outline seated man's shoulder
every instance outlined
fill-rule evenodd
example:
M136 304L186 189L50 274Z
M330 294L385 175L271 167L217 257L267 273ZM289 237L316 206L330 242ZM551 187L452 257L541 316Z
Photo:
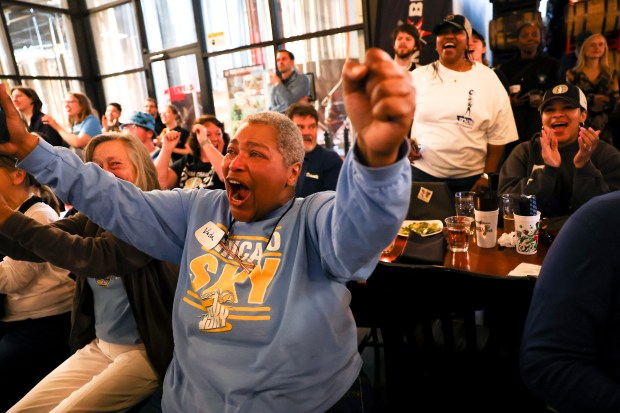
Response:
M327 160L331 162L337 162L341 164L342 164L343 161L341 157L335 150L319 145L316 146L317 150L317 155L319 155L322 159Z

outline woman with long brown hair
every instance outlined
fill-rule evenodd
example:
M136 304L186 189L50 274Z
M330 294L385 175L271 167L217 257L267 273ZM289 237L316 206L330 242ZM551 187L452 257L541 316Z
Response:
M102 130L102 126L92 106L90 99L84 94L77 92L70 92L65 101L65 107L69 129L66 129L62 126L49 114L42 116L43 123L49 125L60 134L63 140L67 142L75 152L81 155L82 149L87 145L91 138L100 134Z

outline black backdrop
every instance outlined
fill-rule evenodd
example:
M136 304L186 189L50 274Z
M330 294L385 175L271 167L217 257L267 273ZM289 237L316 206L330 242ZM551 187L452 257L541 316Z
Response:
M435 51L435 37L432 33L434 26L438 23L446 16L452 13L452 0L380 0L377 6L377 17L373 45L382 49L393 55L393 44L390 34L399 23L409 22L417 26L421 33L423 39L426 43L423 48L420 58L420 64L427 64L437 59L437 55Z

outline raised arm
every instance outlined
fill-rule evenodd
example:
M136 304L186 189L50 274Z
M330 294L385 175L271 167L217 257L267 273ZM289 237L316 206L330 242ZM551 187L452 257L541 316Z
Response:
M367 278L375 267L381 250L393 240L405 217L409 205L411 182L411 169L407 156L410 147L405 140L414 113L414 90L405 73L386 53L377 49L367 51L365 63L347 62L343 70L344 95L347 112L358 134L353 150L348 153L340 173L335 195L331 192L320 192L307 198L310 210L310 228L313 239L317 239L324 267L343 281Z
M415 108L414 99L414 91L408 78L408 74L403 72L386 53L376 49L370 49L363 64L351 61L346 62L342 74L345 105L350 119L354 128L357 132L357 149L361 160L365 165L374 167L385 166L397 161L398 149L406 137L412 122Z
M70 271L76 275L94 277L112 274L119 275L129 274L147 265L153 258L115 237L111 233L102 231L84 215L80 213L52 224L42 224L18 212L0 206L0 250L15 259L38 262L43 260ZM86 230L93 236L84 236L80 234ZM64 253L71 250L70 254Z
M50 115L46 113L42 118L43 123L50 126L57 131L64 141L70 145L77 148L84 148L88 143L92 137L91 135L85 132L77 134L74 134L68 131L63 127Z
M222 182L224 182L225 178L222 167L222 163L224 156L219 151L210 141L208 137L206 128L202 125L198 124L194 126L192 131L196 134L197 140L201 148L207 156L213 168Z
M178 142L181 136L180 132L176 131L169 131L162 138L162 148L154 163L156 168L161 189L170 189L175 187L179 178L174 170L170 166L172 151Z
M180 261L187 230L187 214L193 198L200 191L159 191L143 192L131 183L119 180L93 163L83 163L79 157L65 148L53 147L36 136L27 132L3 85L0 85L0 103L6 114L7 122L11 137L9 142L0 144L0 152L13 155L20 159L19 167L31 173L42 183L49 185L58 196L89 216L94 222L155 258L176 263Z

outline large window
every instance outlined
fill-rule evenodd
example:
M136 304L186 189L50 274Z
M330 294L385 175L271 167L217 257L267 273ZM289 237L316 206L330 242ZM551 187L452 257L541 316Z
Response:
M3 9L19 72L21 75L38 76L77 76L81 72L76 58L76 52L72 26L70 20L65 13L53 12L20 5L7 5Z
M9 49L7 38L3 30L0 30L0 74L6 74L10 75L15 74L15 68L13 62L12 56L10 53L10 47Z
M283 37L287 37L353 25L358 24L363 22L362 4L361 0L279 0L278 3L281 9L281 22L283 30Z
M100 74L108 74L121 72L142 67L143 63L133 4L129 3L116 7L110 8L91 14L90 19L99 67Z
M200 84L197 70L196 59L194 55L188 55L153 63L152 68L156 92L156 98L160 105L160 110L164 110L162 102L170 103L176 106L182 114L183 122L182 126L189 130L195 119L202 113L202 109L200 91Z
M67 0L22 0L25 2L35 4L37 5L48 6L64 8L66 9L68 7Z
M144 101L147 96L147 90L145 77L143 72L135 72L137 73L126 74L115 76L106 77L102 79L106 103L115 102L121 104L123 111L122 110L121 122L123 122L132 115L134 111L143 111L143 105Z
M143 101L148 95L157 99L161 111L169 102L179 107L184 115L186 127L202 113L212 113L224 122L230 134L247 114L266 109L270 90L270 79L275 70L275 53L283 47L294 53L297 72L308 76L313 84L311 102L319 111L321 128L330 133L332 141L339 143L343 124L346 119L339 81L343 63L348 58L362 58L365 49L363 15L366 0L12 0L2 3L7 27L0 27L0 80L10 86L21 84L33 87L45 102L44 110L60 119L65 119L64 98L69 90L88 94L98 112L103 113L106 103L117 102L123 106L122 122L136 110L143 110ZM80 31L74 37L73 26Z
M146 30L149 51L154 52L160 51L166 49L178 47L194 43L197 41L194 17L191 0L176 0L172 1L162 0L141 0L142 8Z
M233 48L272 40L272 32L270 22L268 0L257 0L253 1L237 0L224 1L220 0L201 0L202 11L205 24L205 38L208 51L215 51Z
M112 3L116 2L118 0L85 0L88 8L94 8L103 6Z
M7 26L7 33L1 30L0 37L2 49L0 53L2 75L13 75L13 78L4 80L10 87L21 85L33 88L39 95L43 103L43 111L54 116L60 123L64 123L65 116L64 101L67 92L72 91L84 92L84 84L77 79L82 73L78 60L72 24L67 10L60 9L67 8L67 1L46 0L4 4L2 8ZM41 8L37 6L45 4L46 8ZM12 47L13 56L10 49L8 39ZM17 65L13 65L14 58Z

